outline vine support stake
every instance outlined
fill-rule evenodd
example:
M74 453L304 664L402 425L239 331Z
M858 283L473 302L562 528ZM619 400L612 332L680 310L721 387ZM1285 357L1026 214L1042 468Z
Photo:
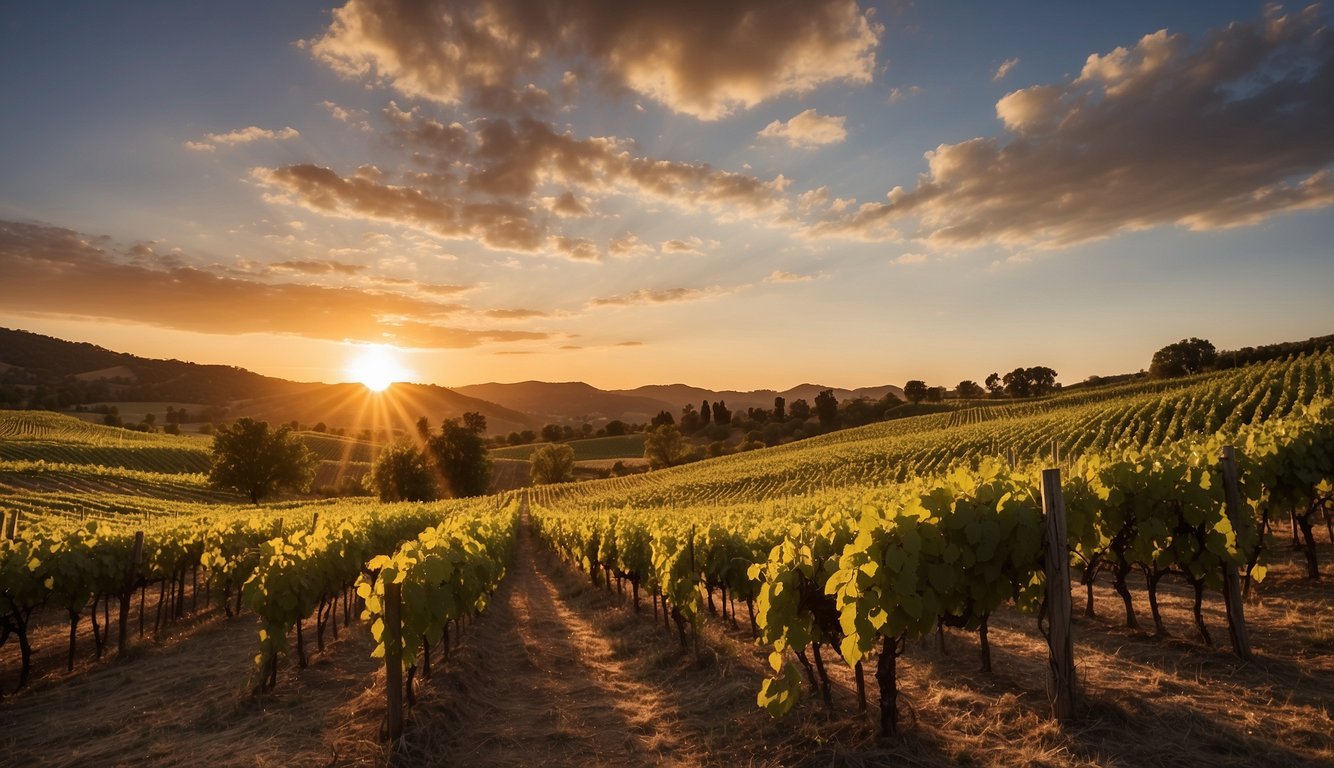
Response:
M131 597L138 575L143 555L144 541L144 535L143 531L136 531L130 559L126 571L120 595L118 629L119 633L117 651L118 656L126 653L128 640L128 622Z
M1051 698L1053 717L1063 721L1072 719L1076 708L1077 694L1074 670L1071 619L1071 599L1065 511L1061 487L1060 469L1045 469L1042 473L1042 500L1047 544L1044 559L1046 575L1046 603L1049 626L1048 642L1050 651L1049 662L1051 674Z
M1225 562L1223 566L1224 574L1224 597L1229 627L1229 635L1234 652L1241 658L1248 661L1253 659L1245 623L1241 586L1237 568ZM1234 531L1239 531L1242 514L1234 446L1223 446L1220 452L1220 467L1223 477L1227 517Z
M401 585L392 581L387 581L384 586L384 627L382 637L385 651L387 708L386 721L386 734L388 739L395 739L402 735L403 727L403 681L401 628Z
M20 519L20 511L16 509L11 512L5 523L4 534L6 539L13 540L17 539L18 524Z

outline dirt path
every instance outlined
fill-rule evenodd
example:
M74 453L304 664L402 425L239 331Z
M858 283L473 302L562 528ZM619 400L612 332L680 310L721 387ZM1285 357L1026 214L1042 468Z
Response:
M523 532L511 572L486 613L470 630L463 649L448 663L449 672L423 688L396 761L404 765L547 766L700 765L727 762L744 754L749 764L765 750L739 735L748 731L757 738L774 738L767 720L754 706L755 680L748 675L724 675L714 659L700 661L682 651L661 627L620 605L620 599L587 586L532 542Z

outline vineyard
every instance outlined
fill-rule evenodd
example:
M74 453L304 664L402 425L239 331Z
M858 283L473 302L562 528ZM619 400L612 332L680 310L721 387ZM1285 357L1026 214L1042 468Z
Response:
M0 542L0 586L4 594L0 681L8 695L0 716L27 734L6 745L42 763L40 728L28 702L77 695L111 662L130 671L145 652L167 664L220 654L235 661L207 678L231 689L210 706L236 710L237 728L264 729L262 714L229 702L243 695L300 711L305 695L321 701L340 725L324 733L339 765L390 759L429 765L437 754L494 765L550 749L558 762L709 764L1194 764L1207 755L1227 765L1326 764L1333 760L1334 620L1326 580L1334 528L1334 354L1324 353L1168 382L1131 384L1018 403L983 402L645 474L421 505L339 500L246 506L206 488L202 475L47 456L9 456L0 462L0 510L23 523ZM0 449L37 444L134 453L164 444L105 445L106 434L24 414L0 419ZM325 463L367 460L351 442L329 438ZM314 761L324 745L312 751L269 753L271 761ZM314 679L344 692L337 701L307 693ZM1198 744L1167 743L1181 727L1196 732ZM1151 693L1137 711L1120 700L1138 689ZM968 646L976 661L946 655L950 646Z

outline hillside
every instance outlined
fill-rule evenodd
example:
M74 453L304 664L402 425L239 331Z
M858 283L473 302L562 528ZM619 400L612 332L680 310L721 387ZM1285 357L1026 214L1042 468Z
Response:
M530 429L541 425L533 417L435 385L396 384L381 393L372 392L360 384L345 383L319 386L296 394L283 394L232 403L229 413L235 416L245 416L272 421L297 421L307 424L322 422L329 426L352 426L358 429L414 431L418 418L425 416L435 426L442 418L453 418L470 411L481 412L486 418L490 434L505 434L512 431Z
M800 398L812 404L816 396L826 389L832 390L839 401L862 398L877 400L889 392L902 399L902 387L890 385L852 389L839 388L806 383L781 391L767 389L747 391L724 390L714 391L682 384L660 385L648 385L629 390L613 390L613 394L645 397L676 404L671 410L675 413L688 403L698 406L704 399L712 402L723 400L732 411L754 408L773 409L775 397L783 397L788 404Z
M425 416L434 424L472 410L486 415L490 432L497 435L541 426L541 421L511 409L434 385L400 384L379 396L359 384L330 384L291 381L257 374L242 368L146 358L115 352L87 343L71 342L18 330L0 329L0 405L55 408L77 404L108 403L163 403L156 413L161 423L167 402L227 407L224 418L246 416L277 422L325 423L329 427L353 430L412 429L418 417Z
M662 410L678 411L683 404L652 397L616 393L596 388L584 382L559 382L526 381L515 383L490 383L457 387L453 390L462 394L502 404L509 408L529 414L547 422L578 420L618 419L639 422L646 421Z

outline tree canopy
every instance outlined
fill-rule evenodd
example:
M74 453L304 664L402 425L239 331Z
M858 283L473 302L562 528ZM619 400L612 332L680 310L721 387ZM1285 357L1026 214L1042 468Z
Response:
M263 498L282 488L304 491L309 487L318 460L287 424L271 431L267 422L241 418L232 424L219 427L212 438L213 463L209 471L209 482L218 487L236 490L248 496L252 504L257 504Z
M690 447L674 424L664 424L655 427L646 433L644 458L649 461L650 469L658 469L673 466L683 462L690 455Z
M446 419L442 421L440 433L433 435L427 421L424 417L418 421L418 430L426 444L427 455L444 486L448 495L454 497L465 497L481 495L488 491L491 475L491 462L482 433L477 427L486 428L484 419L468 417L475 414L465 414L463 419Z
M1173 378L1202 372L1209 369L1218 357L1217 350L1211 342L1203 339L1192 337L1161 348L1153 355L1149 371L1152 378Z
M567 482L574 480L575 451L570 445L546 445L534 451L530 458L530 476L534 484L545 484Z
M928 391L928 386L923 380L910 380L905 384L903 389L905 398L912 403L920 403L926 398Z
M370 477L370 487L378 496L381 501L389 502L404 501L432 501L438 496L435 479L425 456L411 440L401 439L382 450L376 458Z

